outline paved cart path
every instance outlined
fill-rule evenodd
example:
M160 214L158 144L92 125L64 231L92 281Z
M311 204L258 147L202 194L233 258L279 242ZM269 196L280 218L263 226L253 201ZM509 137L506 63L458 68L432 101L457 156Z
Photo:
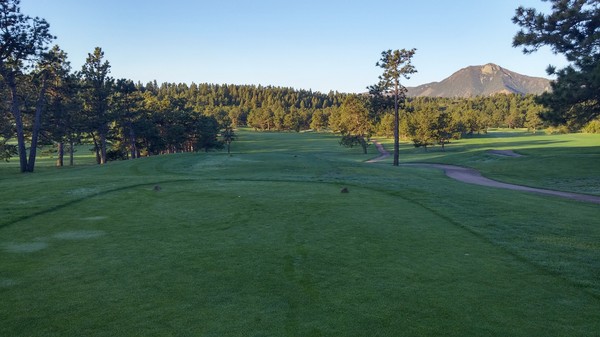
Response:
M537 188L520 185L505 183L484 177L480 172L474 169L460 166L441 164L419 163L409 163L400 165L404 166L408 166L430 168L440 169L444 171L447 176L456 180L466 183L497 188L528 192L554 196L566 198L579 201L600 204L600 196L575 193L553 190ZM372 140L380 153L379 157L370 160L367 162L377 162L385 159L391 155L378 141Z

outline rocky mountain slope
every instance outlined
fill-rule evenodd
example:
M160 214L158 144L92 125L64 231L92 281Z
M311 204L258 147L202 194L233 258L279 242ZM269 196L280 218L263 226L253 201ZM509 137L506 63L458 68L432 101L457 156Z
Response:
M513 93L522 94L540 94L551 89L550 84L550 80L543 78L527 76L510 71L495 64L490 63L482 66L472 66L461 69L442 81L429 83L414 87L408 87L408 96L415 97L421 96L436 97L464 97L487 96L504 93L507 94Z

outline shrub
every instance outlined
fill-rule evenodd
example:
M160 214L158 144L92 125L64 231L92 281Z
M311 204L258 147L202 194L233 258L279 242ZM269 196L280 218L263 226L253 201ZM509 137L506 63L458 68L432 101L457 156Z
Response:
M566 134L571 132L567 126L561 126L553 127L555 126L551 126L545 129L545 131L546 134Z
M590 122L588 124L583 127L582 131L586 133L590 133L599 134L600 132L600 120L597 119Z

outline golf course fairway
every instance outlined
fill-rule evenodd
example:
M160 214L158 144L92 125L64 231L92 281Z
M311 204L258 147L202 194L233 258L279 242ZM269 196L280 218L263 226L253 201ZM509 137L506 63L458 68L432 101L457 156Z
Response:
M390 160L366 163L379 154L372 145L367 156L359 149L342 148L336 135L313 133L260 133L241 129L229 155L224 152L173 154L115 162L100 166L88 164L92 157L78 157L79 166L56 169L42 159L37 174L19 174L14 162L0 165L0 336L517 336L595 336L600 330L600 205L551 196L468 184L447 178L441 170L407 166L393 167ZM598 135L524 135L497 137L493 134L449 144L445 153L436 148L425 151L402 144L400 162L427 162L467 166L481 171L484 176L509 183L600 195L597 173L600 156ZM522 157L497 156L489 150L516 150Z

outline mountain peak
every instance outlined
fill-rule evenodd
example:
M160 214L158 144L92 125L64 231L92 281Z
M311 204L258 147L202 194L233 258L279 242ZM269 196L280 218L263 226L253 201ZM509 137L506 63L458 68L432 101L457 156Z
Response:
M481 67L481 71L483 74L487 74L490 75L495 73L501 70L502 69L501 67L497 65L492 63L489 63Z
M489 96L502 93L533 94L539 94L550 90L550 80L543 78L526 76L511 71L493 63L489 63L484 65L467 67L460 70L440 82L434 82L415 87L408 87L408 96L451 97L464 97Z

